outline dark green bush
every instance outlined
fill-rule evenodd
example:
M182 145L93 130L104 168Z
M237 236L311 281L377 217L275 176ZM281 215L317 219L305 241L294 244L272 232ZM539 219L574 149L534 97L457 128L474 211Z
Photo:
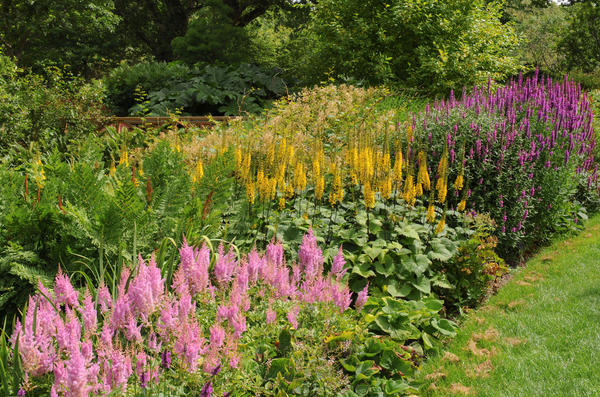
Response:
M286 93L286 84L276 70L268 70L255 65L243 64L236 66L222 66L208 65L191 68L180 64L148 63L131 66L122 66L114 71L105 80L107 91L107 101L112 110L118 115L138 114L157 115L166 115L180 111L186 114L202 115L207 114L218 114L235 115L245 112L259 112L268 101ZM143 101L136 100L136 96L141 96Z

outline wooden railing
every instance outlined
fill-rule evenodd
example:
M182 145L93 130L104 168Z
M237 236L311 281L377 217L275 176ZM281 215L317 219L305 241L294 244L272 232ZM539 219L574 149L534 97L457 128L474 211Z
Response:
M151 125L156 126L160 126L169 124L173 124L185 127L190 125L204 127L211 127L218 123L228 122L232 120L239 119L239 117L221 116L181 116L176 118L168 117L113 117L113 121L119 131L125 128L128 129L138 126Z

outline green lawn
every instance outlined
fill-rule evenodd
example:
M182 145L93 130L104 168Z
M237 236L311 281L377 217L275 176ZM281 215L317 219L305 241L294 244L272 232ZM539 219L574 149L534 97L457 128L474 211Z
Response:
M505 396L600 396L600 216L594 216L578 236L560 241L543 250L523 268L514 270L514 278L483 306L467 316L457 337L447 345L445 351L424 363L420 377L427 383L422 394L427 396L448 395Z

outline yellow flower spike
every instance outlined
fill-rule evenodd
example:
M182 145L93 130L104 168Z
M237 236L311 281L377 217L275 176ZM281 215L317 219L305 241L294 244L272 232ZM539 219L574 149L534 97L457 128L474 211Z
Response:
M413 138L413 128L411 124L408 124L406 130L407 141L410 142L412 142Z
M109 170L109 174L112 176L115 175L116 171L116 168L114 160L111 162L111 166Z
M325 183L325 179L324 176L320 176L317 181L316 185L315 186L315 197L317 200L321 200L324 192Z
M391 174L387 174L389 175L383 180L381 188L381 193L384 199L387 200L391 197L392 187L392 178Z
M375 203L375 197L374 192L371 187L371 185L368 181L364 186L363 188L364 200L365 207L368 209L373 208Z
M197 182L198 181L204 176L204 174L203 165L201 159L199 159L197 163L195 168L195 172L194 176Z
M119 161L119 165L125 164L125 166L129 166L128 153L126 146L123 146L121 152L120 160Z
M243 162L241 175L243 180L247 180L250 176L251 163L251 159L252 157L250 151L248 151L245 157Z
M321 176L321 169L320 162L318 156L313 160L312 165L312 175L313 179L315 182L319 180Z
M278 206L279 210L281 210L285 209L286 204L286 200L285 197L281 197L278 202Z
M433 203L430 203L428 207L427 212L426 219L428 223L433 224L435 221L435 209Z
M430 190L431 186L430 178L428 172L426 160L426 154L421 150L418 155L419 159L418 182L423 185L424 190Z
M235 165L236 169L238 172L241 171L242 163L242 152L240 148L239 147L235 149L235 155L234 153L235 161Z
M423 187L421 183L417 183L415 189L415 196L417 197L421 197L423 194Z
M437 225L435 230L435 234L439 234L440 233L444 230L445 226L445 221L446 215L444 214Z
M393 182L399 187L402 181L402 161L403 161L401 152L398 152L395 159L393 171L392 173L393 177Z
M456 179L454 184L454 188L459 191L462 190L464 183L464 176L461 174L459 174Z
M289 183L285 185L285 195L288 199L293 197L294 195L294 188L292 183Z
M334 175L332 190L329 195L329 202L331 206L333 206L343 201L344 193L341 176L339 172L336 172Z
M459 203L457 207L457 211L461 212L465 210L466 206L466 199L463 198Z
M277 179L275 178L270 178L269 181L269 200L271 200L271 201L275 199L277 191L276 189L277 183Z
M441 177L438 180L438 191L437 189L438 197L438 201L441 205L445 202L447 194L447 181Z
M248 181L246 184L246 193L247 199L251 206L252 204L253 206L255 199L255 185L253 181Z
M144 177L143 166L143 165L140 161L138 164L138 172L140 177Z
M413 185L414 185L413 180L413 176L412 174L408 174L408 175L405 182L403 196L404 200L408 203L412 203Z
M270 165L274 164L275 156L275 145L272 143L271 143L268 148L267 161L268 165Z

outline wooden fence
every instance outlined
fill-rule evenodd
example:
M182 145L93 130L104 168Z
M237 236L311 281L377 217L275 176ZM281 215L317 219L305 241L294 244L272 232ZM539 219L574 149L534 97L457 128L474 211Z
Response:
M165 117L113 117L113 125L116 125L119 132L123 129L131 129L140 126L148 125L161 126L169 124L173 124L184 127L189 126L211 127L218 123L228 122L232 120L239 119L239 117L221 116L214 116L210 117L206 116L182 116L177 118Z

